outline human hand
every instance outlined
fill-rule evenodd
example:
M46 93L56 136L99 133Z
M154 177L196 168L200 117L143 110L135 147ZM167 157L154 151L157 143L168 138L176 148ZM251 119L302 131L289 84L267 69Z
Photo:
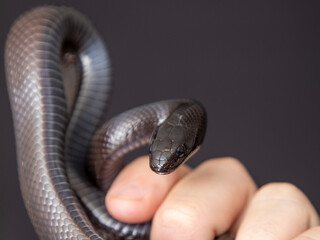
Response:
M176 239L211 239L228 231L236 234L236 240L258 239L263 240L290 240L320 239L319 216L307 197L294 185L287 183L270 183L258 189L246 169L238 160L231 158L223 158L206 161L193 170L186 166L182 166L170 175L162 176L157 175L150 170L147 157L141 157L126 167L119 175L113 184L106 197L106 205L111 215L124 222L133 223L144 222L153 219L151 233L151 239Z

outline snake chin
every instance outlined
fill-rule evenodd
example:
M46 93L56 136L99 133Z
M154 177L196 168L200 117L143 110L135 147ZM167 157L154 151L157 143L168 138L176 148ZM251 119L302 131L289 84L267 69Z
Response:
M155 158L154 154L151 153L150 156L150 168L156 173L160 175L166 175L171 173L176 170L179 166L185 162L185 158L178 158L174 155L176 154L171 155L167 160L166 158L162 159Z
M174 171L174 169L169 169L165 167L158 165L154 165L151 163L150 162L150 167L152 170L153 171L157 174L160 175L167 175Z

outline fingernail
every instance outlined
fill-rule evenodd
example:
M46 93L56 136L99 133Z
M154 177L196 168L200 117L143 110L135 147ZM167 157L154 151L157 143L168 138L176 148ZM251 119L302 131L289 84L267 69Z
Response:
M112 198L116 198L124 200L133 200L135 201L143 199L143 193L141 187L136 185L137 184L130 184L118 188L112 191L111 196Z

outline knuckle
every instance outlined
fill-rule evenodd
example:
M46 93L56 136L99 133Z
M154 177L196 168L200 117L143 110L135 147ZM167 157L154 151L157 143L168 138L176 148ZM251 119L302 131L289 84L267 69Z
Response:
M158 215L158 223L162 225L162 226L174 228L179 229L189 229L195 226L199 221L202 214L201 215L201 210L199 204L194 201L184 201L180 202L175 202L174 206L169 206L162 210L159 217Z
M239 160L239 159L232 157L228 156L228 157L219 158L218 161L220 160L221 161L227 164L234 165L242 165L242 164Z
M223 158L211 159L201 164L199 168L202 173L210 175L215 175L227 182L232 183L230 182L236 183L234 182L241 183L243 184L235 184L239 187L243 189L242 190L246 192L248 191L252 193L256 191L256 186L254 182L249 173L245 167L238 159L231 157L225 157Z
M265 185L259 189L256 195L256 198L261 199L270 199L274 198L275 199L288 200L293 201L291 200L297 201L301 201L304 199L304 195L299 188L292 184L293 183L284 182L280 182L278 183L269 183Z
M233 157L229 156L228 157L224 157L219 159L221 161L225 163L226 164L234 166L240 166L238 165L242 166L242 163L237 159Z
M207 161L202 164L204 168L209 167L216 167L218 166L223 167L227 167L230 169L236 168L237 169L241 169L241 170L245 169L243 165L238 159L231 157L222 157L224 158L212 159Z

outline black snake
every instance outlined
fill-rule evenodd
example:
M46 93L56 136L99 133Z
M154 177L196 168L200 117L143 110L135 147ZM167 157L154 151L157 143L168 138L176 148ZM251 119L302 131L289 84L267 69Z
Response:
M151 223L137 224L126 224L118 221L111 217L105 208L104 197L110 184L122 166L124 156L130 151L149 142L151 137L153 143L150 147L150 167L157 173L169 173L185 161L198 147L203 141L206 128L206 116L204 108L198 102L188 99L168 100L141 106L123 113L102 124L110 89L110 66L104 43L92 24L81 14L70 8L46 6L34 9L21 16L13 25L7 39L5 57L7 81L14 121L20 182L25 204L36 231L41 239L148 239Z

